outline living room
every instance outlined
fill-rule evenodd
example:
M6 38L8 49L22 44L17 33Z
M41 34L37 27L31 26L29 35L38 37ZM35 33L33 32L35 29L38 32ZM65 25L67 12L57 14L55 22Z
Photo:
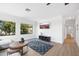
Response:
M0 51L1 49L0 54L2 56L19 56L17 55L22 56L41 56L39 55L44 56L56 56L54 55L59 56L59 55L61 56L65 55L65 56L69 55L70 56L75 55L79 56L79 36L78 38L79 32L79 19L78 21L79 17L79 3L3 3L1 4L0 2ZM67 50L68 53L70 50L73 50L69 53L71 54L67 53L66 53L65 49L66 50ZM21 46L17 47L18 45L18 44L14 42L18 42L20 43L19 45ZM71 43L71 38L72 40L74 43ZM59 52L55 52L56 49ZM70 40L65 40L66 38ZM23 52L26 52L24 55ZM62 51L64 52L62 53L61 53ZM16 46L15 48L13 47ZM64 48L69 48L67 49ZM22 39L22 43L21 41ZM75 49L74 47L75 45ZM60 49L64 49L62 50ZM13 50L10 50L11 49Z

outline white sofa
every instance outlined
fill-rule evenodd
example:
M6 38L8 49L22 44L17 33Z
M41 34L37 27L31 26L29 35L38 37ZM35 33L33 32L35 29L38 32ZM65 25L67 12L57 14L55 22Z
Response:
M5 40L7 39L3 40L5 39L0 39L0 50L3 49L8 48L8 47L11 42L11 40Z

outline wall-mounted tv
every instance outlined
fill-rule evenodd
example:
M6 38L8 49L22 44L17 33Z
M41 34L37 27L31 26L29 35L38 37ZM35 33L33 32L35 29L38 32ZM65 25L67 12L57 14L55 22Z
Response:
M49 24L41 24L40 27L40 29L49 29Z

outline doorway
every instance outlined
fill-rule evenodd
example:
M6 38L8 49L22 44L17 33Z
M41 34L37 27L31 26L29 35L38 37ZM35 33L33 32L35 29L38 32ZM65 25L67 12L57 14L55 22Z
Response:
M64 26L65 30L65 35L64 44L68 46L74 46L72 45L76 44L76 40L75 42L76 36L76 25L75 27L76 23L75 25L75 19L69 19L65 21L65 28Z

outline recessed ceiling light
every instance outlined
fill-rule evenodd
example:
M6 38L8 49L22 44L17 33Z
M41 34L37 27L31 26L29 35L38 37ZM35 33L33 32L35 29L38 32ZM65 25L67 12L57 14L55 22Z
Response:
M30 12L31 10L32 9L26 8L25 11Z

